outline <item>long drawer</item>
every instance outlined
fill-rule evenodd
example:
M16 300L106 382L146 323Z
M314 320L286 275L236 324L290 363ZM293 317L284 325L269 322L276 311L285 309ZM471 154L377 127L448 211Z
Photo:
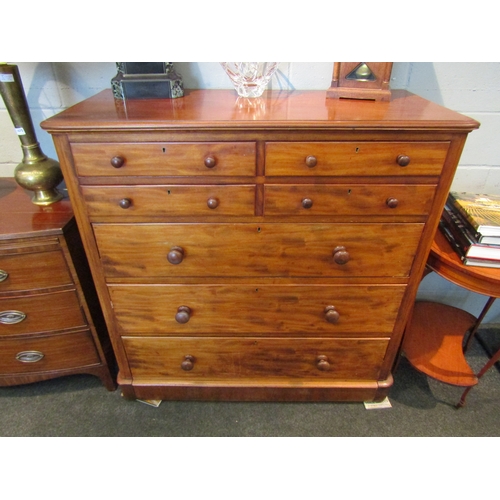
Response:
M153 216L157 217L176 216L252 216L255 212L255 185L195 185L191 186L173 185L151 186L124 186L82 186L82 192L90 216L119 216L125 218L129 216Z
M449 142L266 142L265 172L267 176L421 176L435 176L441 173L449 146Z
M87 326L75 290L64 292L5 298L0 298L0 337L12 335L29 334Z
M0 338L0 374L6 374L29 373L76 368L101 363L90 331L86 330L79 332L46 336L32 336L20 339Z
M132 375L136 380L142 378L165 382L169 379L200 382L221 379L228 383L232 378L237 379L257 380L263 376L267 381L288 377L295 379L331 380L336 379L361 380L368 379L377 380L389 339L384 338L370 339L344 339L304 338L283 339L277 338L171 338L147 337L122 337Z
M426 215L430 213L436 187L435 185L379 185L375 184L347 185L314 185L303 184L299 185L265 185L265 204L264 211L266 215L300 215L304 216L325 215L402 215Z
M157 277L208 276L326 277L343 276L408 277L424 224L378 224L262 223L218 224L94 224L93 227L106 277Z
M252 142L217 142L212 143L73 143L71 147L78 176L142 176L147 175L180 176L225 176L230 175L251 176L255 175L256 161L256 144Z
M72 280L61 250L41 252L38 251L30 253L29 249L24 253L18 253L10 255L0 255L0 293L7 292L33 290L71 284Z
M123 335L236 335L270 335L327 336L359 334L375 336L391 334L406 286L332 286L328 285L306 286L289 285L285 286L271 285L177 285L117 285L108 287L119 332Z

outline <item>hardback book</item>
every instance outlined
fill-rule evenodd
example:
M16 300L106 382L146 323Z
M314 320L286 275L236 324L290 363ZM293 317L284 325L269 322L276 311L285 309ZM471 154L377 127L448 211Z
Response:
M450 206L445 205L439 227L441 231L450 243L452 247L466 265L472 265L473 259L482 261L486 264L490 264L493 262L500 262L500 246L478 243L475 237L456 215ZM492 267L491 264L486 267Z
M484 259L479 259L467 258L463 261L465 265L472 266L481 267L496 268L500 268L500 261Z
M452 191L449 194L447 202L470 228L479 243L489 243L500 244L500 196L496 195L480 194L473 194L469 193ZM499 241L488 239L485 239L491 237L496 237Z
M450 244L462 261L464 265L471 266L493 268L500 268L500 260L495 259L491 259L475 258L467 257L462 247L456 240L454 236L445 223L441 219L439 226L440 231L442 232Z

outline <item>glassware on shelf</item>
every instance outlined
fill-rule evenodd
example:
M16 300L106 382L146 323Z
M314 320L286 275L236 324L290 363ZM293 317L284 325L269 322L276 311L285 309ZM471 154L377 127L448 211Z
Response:
M272 77L278 68L279 62L222 62L221 65L231 80L239 96L250 98L260 97L263 93Z

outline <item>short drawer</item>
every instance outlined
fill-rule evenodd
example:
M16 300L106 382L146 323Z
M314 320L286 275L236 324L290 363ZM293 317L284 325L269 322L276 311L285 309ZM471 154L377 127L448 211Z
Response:
M272 223L180 224L97 224L93 225L105 274L108 279L115 277L175 277L190 276L194 277L237 276L297 277L374 276L408 277L423 227L421 223L395 224L384 224Z
M108 286L118 329L122 335L202 335L265 336L269 335L324 336L350 335L362 333L369 336L391 335L405 289L403 285L388 286L324 285L309 286L287 285L180 285L120 285Z
M440 175L449 146L449 142L267 142L266 147L265 171L267 176L403 176L414 175L435 176Z
M216 215L237 216L254 215L255 209L255 185L202 185L198 186L168 185L169 186L115 186L111 187L91 186L82 186L82 192L86 202L89 216L118 216L126 218L132 216L162 217L171 216L209 216Z
M384 185L372 184L354 185L265 185L265 206L264 211L266 215L299 215L303 216L326 215L395 215L399 216L416 215L426 215L430 213L436 187L435 185Z
M30 333L45 332L87 326L75 291L17 297L0 298L0 337Z
M68 369L101 363L91 334L89 330L79 332L46 336L31 336L27 338L17 339L0 338L0 374L17 374L42 372Z
M73 282L61 250L56 251L36 252L18 253L10 255L0 255L0 297L3 292L16 292L40 289L73 284Z
M388 340L384 338L374 339L312 339L301 338L291 339L269 338L169 338L147 337L122 337L123 342L133 377L160 380L177 379L181 380L206 381L222 379L227 383L231 379L259 379L264 378L268 381L275 379L292 378L312 379L377 380L387 347Z
M251 176L255 175L256 159L256 146L254 142L222 142L220 143L75 143L71 144L76 169L79 176L139 176L144 175L167 176L219 176L232 175Z

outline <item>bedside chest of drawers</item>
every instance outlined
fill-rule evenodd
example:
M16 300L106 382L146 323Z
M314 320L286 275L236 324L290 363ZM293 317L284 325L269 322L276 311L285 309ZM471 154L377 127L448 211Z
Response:
M31 194L19 187L13 179L1 178L0 184L0 387L34 382L71 374L86 373L98 376L109 391L117 388L107 364L113 362L113 356L99 304L73 214L70 202L66 199L43 208L31 203Z
M479 126L477 122L403 91L394 91L390 103L326 99L326 92L267 92L261 99L243 100L230 90L195 90L180 99L115 102L107 90L41 123L53 136L119 364L119 383L125 398L304 401L376 401L385 398L393 381L391 373L440 214L468 133Z

